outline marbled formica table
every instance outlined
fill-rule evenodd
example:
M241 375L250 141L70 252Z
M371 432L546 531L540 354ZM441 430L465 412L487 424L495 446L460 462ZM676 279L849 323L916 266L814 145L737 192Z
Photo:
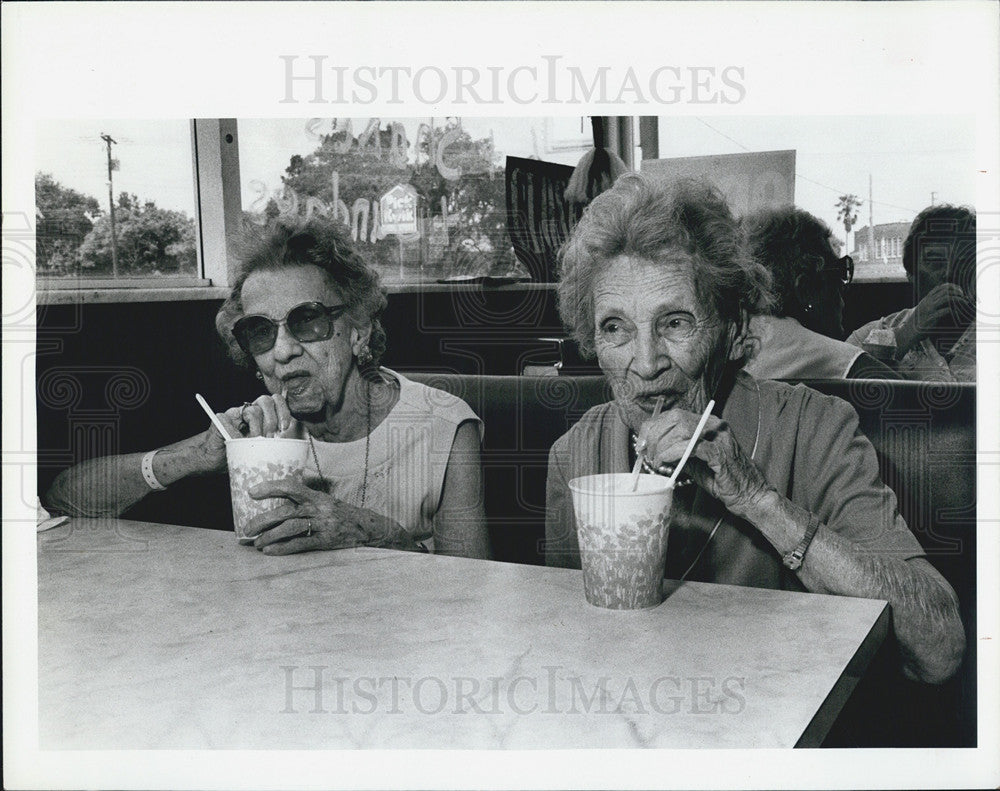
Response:
M668 584L668 598L657 608L631 612L604 611L584 602L581 572L370 549L270 557L238 544L230 533L118 520L75 520L38 536L39 634L39 736L41 749L342 748L788 747L818 744L887 631L888 607L884 602L693 583Z

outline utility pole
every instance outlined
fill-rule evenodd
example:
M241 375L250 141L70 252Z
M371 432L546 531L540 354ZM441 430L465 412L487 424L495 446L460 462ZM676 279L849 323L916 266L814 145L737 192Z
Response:
M118 143L106 133L101 133L101 139L106 143L107 151L108 185L111 232L111 241L113 272L113 278L118 278L118 259L117 252L115 211L113 195L113 185L112 181L113 161L111 149L112 144Z
M873 218L872 184L872 176L870 172L869 177L869 229L869 259L873 265L875 261L874 223Z

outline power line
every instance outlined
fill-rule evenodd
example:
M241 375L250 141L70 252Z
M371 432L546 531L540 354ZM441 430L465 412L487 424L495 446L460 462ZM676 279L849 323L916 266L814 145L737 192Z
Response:
M747 152L751 152L752 150L733 138L717 129L700 118L694 117L702 124ZM795 176L839 195L847 194L849 191L831 187L808 177L796 171ZM920 211L911 208L880 201L870 201L874 204L884 207L897 209L903 211L909 212L915 215Z
M830 191L839 195L847 194L847 190L840 190L821 183L800 174L796 172L796 178L800 178ZM919 210L901 206L881 201L873 201L871 202L879 206L898 209L916 214Z
M702 119L697 117L695 117L699 122L744 150L750 152L751 150L738 141L722 132L709 124Z

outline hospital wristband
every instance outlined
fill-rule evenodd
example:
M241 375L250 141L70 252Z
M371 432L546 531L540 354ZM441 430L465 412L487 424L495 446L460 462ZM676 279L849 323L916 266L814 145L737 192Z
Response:
M141 464L141 470L144 480L151 489L155 491L165 491L167 487L160 483L153 472L152 461L158 450L152 450L143 456Z

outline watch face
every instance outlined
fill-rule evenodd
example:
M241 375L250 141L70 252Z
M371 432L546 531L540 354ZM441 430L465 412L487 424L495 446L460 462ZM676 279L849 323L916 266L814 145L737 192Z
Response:
M793 571L797 570L801 566L802 560L802 556L798 555L796 550L783 557L783 564L789 569Z

